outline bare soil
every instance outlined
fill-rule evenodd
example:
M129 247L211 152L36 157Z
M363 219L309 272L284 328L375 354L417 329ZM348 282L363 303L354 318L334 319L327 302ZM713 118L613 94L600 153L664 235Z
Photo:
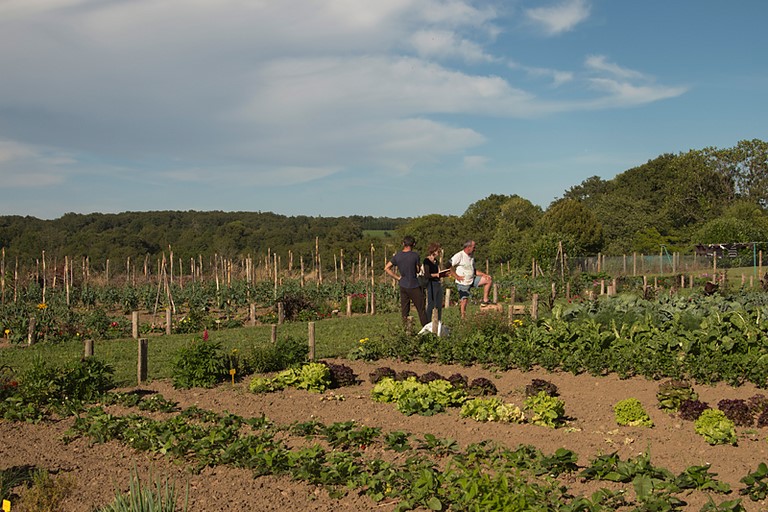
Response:
M383 432L407 431L417 440L427 433L456 440L462 449L471 443L494 439L513 449L521 444L534 445L548 455L562 447L578 453L580 466L586 466L595 456L617 451L624 460L649 451L653 465L666 468L677 474L690 466L710 463L719 480L729 483L733 490L729 496L711 495L715 503L738 498L738 490L745 486L738 481L768 458L767 429L739 428L739 446L710 446L693 430L693 424L656 409L658 382L637 378L622 380L613 375L598 377L562 373L506 371L498 372L481 368L392 361L367 362L336 360L352 367L363 381L360 385L333 391L344 396L344 401L321 400L321 395L291 388L279 393L258 395L247 392L247 382L210 389L176 390L165 380L142 386L178 403L183 408L192 406L249 417L264 415L279 425L314 419L325 424L353 420L370 427L381 427ZM376 503L353 492L340 499L331 498L325 490L283 477L254 477L250 471L224 467L208 468L194 475L180 462L134 450L113 442L93 445L84 438L65 445L61 437L71 425L72 419L34 425L0 420L0 468L33 465L76 477L76 491L65 504L67 512L88 511L112 501L116 489L126 490L131 470L137 469L141 475L170 476L182 490L189 484L190 510L231 511L266 511L309 510L341 512L367 510L393 510L395 502ZM525 386L534 378L543 378L557 385L569 419L567 427L555 429L531 425L482 423L460 418L458 408L430 417L402 415L390 404L374 403L370 398L369 373L379 366L388 366L398 371L408 369L420 374L432 370L447 376L458 371L470 378L491 377L504 400L522 406ZM655 423L655 428L633 428L616 426L612 405L628 397L639 398ZM714 407L721 398L748 398L764 391L747 384L737 389L723 384L715 386L695 385L701 399ZM589 495L600 487L616 488L605 482L581 482L573 478L567 484L574 495ZM709 498L706 493L696 492L681 497L688 503L686 510L700 510ZM743 499L746 510L767 510L768 504Z

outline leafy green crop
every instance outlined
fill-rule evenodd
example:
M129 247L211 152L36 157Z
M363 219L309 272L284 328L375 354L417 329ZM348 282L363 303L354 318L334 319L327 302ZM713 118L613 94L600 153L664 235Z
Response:
M172 374L173 386L178 389L188 389L196 387L210 388L223 381L227 378L229 369L225 363L225 357L221 349L221 344L216 342L198 340L194 340L186 346L180 349L176 354L172 367Z
M435 380L424 384L411 377L403 381L396 381L386 376L378 382L371 391L371 396L374 401L395 403L399 411L407 415L416 414L430 416L443 411L448 407L461 405L465 399L465 394L463 390L454 387L448 382L444 380Z
M688 382L674 379L660 383L656 396L659 403L659 407L663 410L668 410L675 411L679 410L682 402L686 400L698 400L698 395L693 389Z
M249 384L249 391L256 393L263 393L277 391L281 390L287 387L294 387L320 393L331 387L331 372L327 365L320 363L308 363L297 369L293 368L279 372L274 378L258 377L254 377Z
M474 419L481 422L490 421L517 423L522 423L525 417L520 408L510 403L503 403L501 399L495 397L486 399L482 398L475 398L464 403L461 409L460 416Z
M541 391L537 394L526 398L524 402L524 412L528 413L529 423L540 425L556 428L564 423L564 410L565 404L562 399L548 395L546 391Z
M615 419L618 425L627 426L638 426L653 427L654 423L644 409L642 404L637 398L629 398L618 402L614 406Z
M710 445L727 444L737 445L737 440L735 426L732 420L728 419L724 413L717 409L707 409L701 413L698 419L694 422L695 432L703 436Z

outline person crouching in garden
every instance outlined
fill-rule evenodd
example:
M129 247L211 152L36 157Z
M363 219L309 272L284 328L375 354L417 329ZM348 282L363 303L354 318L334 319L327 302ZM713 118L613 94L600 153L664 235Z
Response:
M402 250L396 253L386 265L384 269L387 274L399 282L401 313L404 325L409 315L411 302L413 304L418 314L421 328L427 323L424 301L424 295L417 276L419 272L421 262L418 252L414 251L415 241L412 236L404 236ZM395 266L400 274L394 272Z

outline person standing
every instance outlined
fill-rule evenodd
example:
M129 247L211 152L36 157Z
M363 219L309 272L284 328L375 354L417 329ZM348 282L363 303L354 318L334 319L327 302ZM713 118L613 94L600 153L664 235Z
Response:
M401 313L404 324L409 315L411 302L419 315L420 326L424 326L427 322L424 303L424 295L417 276L421 263L419 253L414 251L415 241L412 236L404 236L402 250L396 253L386 265L384 269L387 274L399 282ZM394 267L398 269L399 275L393 271Z
M492 277L476 269L474 263L474 253L477 243L473 240L467 240L464 244L463 249L455 254L450 261L451 266L450 275L454 277L456 281L460 304L461 319L466 318L466 308L470 294L471 289L477 287L483 287L483 296L482 305L490 304L489 299L489 294L492 283Z
M428 255L423 261L424 274L427 279L426 294L427 298L426 317L428 321L432 321L433 310L437 309L437 319L439 323L442 319L443 299L443 288L440 278L446 274L440 272L438 258L442 248L439 243L431 242L428 247Z

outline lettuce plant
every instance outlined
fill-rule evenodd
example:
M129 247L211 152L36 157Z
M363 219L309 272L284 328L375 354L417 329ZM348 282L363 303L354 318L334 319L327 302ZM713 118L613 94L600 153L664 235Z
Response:
M491 421L515 423L522 423L525 417L520 408L510 403L503 403L501 399L493 397L488 399L480 398L476 398L466 401L461 408L460 416L473 419L482 422Z
M644 409L642 404L637 398L627 398L616 403L614 406L615 419L618 425L627 426L636 426L653 427L654 423Z
M737 445L737 440L734 422L726 417L723 411L716 409L708 409L703 411L694 424L695 432L703 436L710 445L726 444Z
M529 423L555 428L564 423L564 401L557 397L553 397L549 395L544 391L540 391L537 395L527 397L524 402L524 410L528 415Z
M680 380L672 379L662 382L659 386L656 396L659 403L659 408L663 410L674 411L679 410L683 401L688 400L698 400L698 395L693 389L688 382Z

